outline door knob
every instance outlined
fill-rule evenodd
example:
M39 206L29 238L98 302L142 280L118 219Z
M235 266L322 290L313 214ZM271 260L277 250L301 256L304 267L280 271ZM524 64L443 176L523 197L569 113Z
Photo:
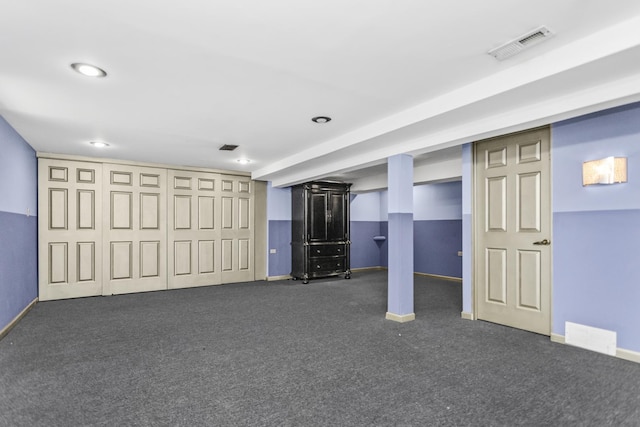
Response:
M546 245L544 246L550 245L551 242L547 239L543 239L542 241L537 241L532 244L537 245Z

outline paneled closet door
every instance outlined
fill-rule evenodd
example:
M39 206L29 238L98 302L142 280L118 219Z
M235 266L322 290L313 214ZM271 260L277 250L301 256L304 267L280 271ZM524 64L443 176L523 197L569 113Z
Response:
M104 190L103 195L103 204L105 208L104 224L103 267L103 295L161 290L167 288L166 254L166 217L167 173L166 169L109 164L104 164L103 169Z
M254 280L254 205L253 184L249 178L230 175L220 175L221 191L221 274L222 283L230 283Z
M55 160L49 159L39 159L38 173L39 177L38 211L39 233L39 297L41 301L59 299L102 295L101 259L102 253L102 223L102 200L100 196L102 187L102 165L97 163Z
M221 183L219 174L172 170L168 170L169 197L168 224L168 278L169 288L181 288L221 284Z

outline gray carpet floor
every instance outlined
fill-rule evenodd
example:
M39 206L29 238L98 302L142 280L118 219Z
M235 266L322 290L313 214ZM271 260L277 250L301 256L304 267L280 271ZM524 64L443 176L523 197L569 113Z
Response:
M547 337L480 321L462 320L460 283L415 276L416 320L402 325L386 320L386 272L357 272L351 280L336 278L312 281L305 286L298 281L260 282L140 294L39 303L0 343L0 426L187 426L200 425L223 426L463 426L565 426L640 425L640 364L550 342Z

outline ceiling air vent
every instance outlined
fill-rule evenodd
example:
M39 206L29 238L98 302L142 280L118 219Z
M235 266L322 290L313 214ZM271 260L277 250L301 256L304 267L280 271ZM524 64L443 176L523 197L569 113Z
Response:
M504 60L544 40L549 38L555 34L553 32L544 26L542 26L502 45L489 51L488 54L494 57L498 60Z
M239 146L237 145L223 144L219 149L221 151L232 151L234 150Z

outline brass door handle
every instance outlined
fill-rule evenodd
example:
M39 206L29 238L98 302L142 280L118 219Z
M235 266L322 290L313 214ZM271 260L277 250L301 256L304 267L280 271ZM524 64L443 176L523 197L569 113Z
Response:
M543 245L547 246L550 245L551 242L547 239L543 239L542 241L537 241L532 244L537 245Z

